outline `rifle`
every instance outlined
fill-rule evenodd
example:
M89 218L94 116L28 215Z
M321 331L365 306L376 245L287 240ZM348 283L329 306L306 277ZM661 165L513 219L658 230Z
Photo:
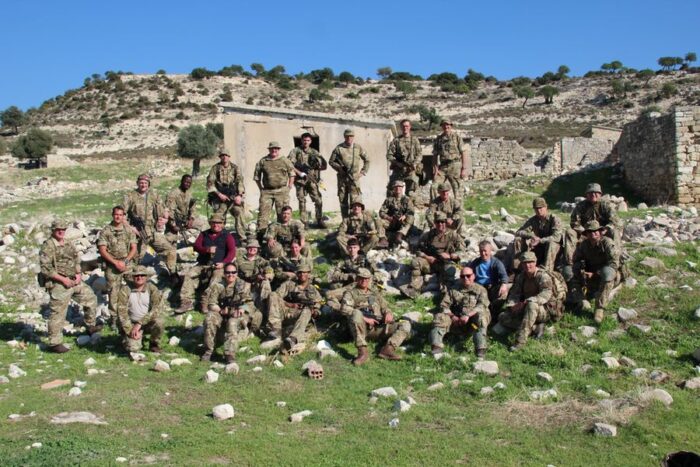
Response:
M359 309L363 316L367 318L372 319L376 321L378 325L380 325L384 324L384 319L379 317L375 316L373 309L370 307L362 307Z
M456 306L451 309L453 314L459 317L468 316L470 311L466 306ZM474 331L478 330L478 325L474 322L476 317L478 321L478 313L476 313L470 316L468 321L467 321L466 325L471 327Z
M300 308L309 308L313 309L317 308L320 304L319 300L316 299L309 296L308 289L303 290L305 291L293 291L288 295L289 303L293 304Z
M233 296L227 296L220 300L220 304L221 308L227 310L227 314L231 314L232 311L240 309L245 303L239 299L235 301Z
M147 239L145 228L145 224L144 220L139 217L133 216L132 216L130 220L130 221L131 226L137 229L139 237L143 240Z

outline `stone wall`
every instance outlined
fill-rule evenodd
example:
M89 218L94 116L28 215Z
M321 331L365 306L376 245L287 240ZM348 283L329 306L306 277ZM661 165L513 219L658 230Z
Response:
M561 170L567 170L576 169L605 161L608 157L613 147L613 143L610 140L584 137L566 137L561 139Z
M699 169L700 155L700 106L677 107L674 112L676 133L675 137L676 149L677 173L676 177L678 204L700 205L700 173Z

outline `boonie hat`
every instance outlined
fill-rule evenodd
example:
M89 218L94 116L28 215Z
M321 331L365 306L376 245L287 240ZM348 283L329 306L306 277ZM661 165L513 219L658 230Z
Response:
M533 208L542 208L547 207L547 204L545 199L540 197L534 199L532 204Z
M588 183L586 190L586 194L589 193L593 192L602 193L602 189L600 184L596 183L590 183L589 185Z
M521 263L530 262L536 262L537 260L536 254L533 252L528 251L521 254L520 259Z

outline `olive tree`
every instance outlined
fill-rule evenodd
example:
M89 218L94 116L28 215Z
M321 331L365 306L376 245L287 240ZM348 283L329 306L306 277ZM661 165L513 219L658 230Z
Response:
M51 150L53 146L53 139L50 133L44 130L32 128L25 134L21 136L16 140L11 149L11 154L15 157L22 159L28 159L38 162L38 166L46 166L45 158Z
M177 145L177 152L178 156L193 159L192 176L197 177L199 173L201 159L215 155L220 142L219 138L215 132L200 125L191 125L182 128L178 134Z

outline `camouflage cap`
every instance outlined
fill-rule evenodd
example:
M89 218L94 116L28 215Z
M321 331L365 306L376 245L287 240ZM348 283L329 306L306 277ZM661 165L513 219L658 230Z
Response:
M155 275L155 273L153 269L142 265L138 265L131 269L125 273L126 276L130 276L131 277L139 275L143 275L149 277Z
M440 126L449 125L454 125L454 124L451 120L447 119L443 119L440 123Z
M219 156L220 157L225 156L230 157L230 154L224 149L220 151Z
M586 194L593 192L602 193L602 189L600 184L596 183L591 183L587 185L586 190Z
M395 180L392 185L392 188L399 187L405 187L405 182L401 180Z
M535 209L539 208L543 208L547 207L547 203L545 199L540 197L533 199L532 205Z
M601 226L599 222L596 220L592 220L588 222L587 222L584 227L584 232L595 231L605 229L605 226Z
M536 262L537 260L536 254L533 252L529 251L521 254L520 259L521 263L532 262Z
M437 190L440 192L450 191L451 189L450 185L446 183L440 183L439 185L438 183Z
M361 206L364 210L365 208L365 206L362 201L357 200L351 203L351 207L353 207L357 205Z
M276 148L281 149L281 145L276 141L270 141L268 145L268 149L271 149Z
M145 180L149 182L150 185L151 180L151 176L146 173L142 173L144 174L140 174L137 178L137 183L142 180Z
M211 215L210 214L209 221L211 223L213 222L218 223L223 223L224 221L224 217L220 214L215 213Z
M310 273L311 271L311 267L307 264L300 264L297 269L296 272L299 273Z
M255 239L250 239L246 244L246 248L260 248L260 246L259 242Z
M373 278L371 273L368 269L364 268L359 268L357 274L357 278L365 279L369 279Z
M68 224L65 220L59 219L55 219L51 224L51 229L54 230L64 230L68 228Z
M445 222L447 221L447 217L446 213L442 212L443 211L439 211L434 214L434 222Z
M355 136L354 130L353 130L349 128L347 129L345 129L343 135L346 136Z

